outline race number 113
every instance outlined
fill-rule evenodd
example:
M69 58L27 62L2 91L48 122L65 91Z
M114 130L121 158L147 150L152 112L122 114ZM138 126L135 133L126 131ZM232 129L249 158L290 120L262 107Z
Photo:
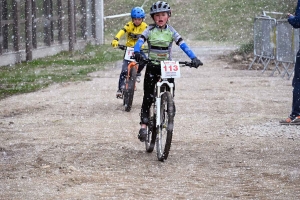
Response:
M161 74L162 78L179 78L180 76L180 71L179 62L177 61L161 61Z

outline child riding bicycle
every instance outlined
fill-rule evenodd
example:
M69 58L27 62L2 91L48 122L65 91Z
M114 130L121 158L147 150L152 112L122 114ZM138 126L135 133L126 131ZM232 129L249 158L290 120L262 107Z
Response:
M203 64L196 56L193 52L184 41L181 36L173 27L168 24L168 21L171 15L171 9L168 3L162 1L158 1L152 5L150 9L150 15L154 22L154 24L149 25L139 38L134 47L134 56L136 61L139 62L143 60L143 56L141 53L142 46L147 40L149 51L148 57L151 59L162 60L171 60L171 52L173 40L181 48L192 61L193 67L197 68ZM138 135L139 140L143 143L146 139L147 133L147 127L149 119L149 110L154 98L152 95L156 84L160 77L161 72L148 64L146 70L144 80L144 91L143 102L141 107L140 122L141 128ZM169 79L170 82L174 83L174 79Z
M131 16L132 20L125 25L116 35L113 40L111 44L114 48L117 48L119 43L120 38L126 33L127 35L126 47L133 47L143 31L147 28L147 24L144 22L145 14L144 10L140 7L134 7L131 11ZM123 61L122 68L119 79L118 88L116 95L118 99L119 98L122 97L122 90L124 89L125 85L125 79L128 72L127 71L127 67L130 61L124 59ZM140 63L137 73L137 81L139 81L141 73L145 65L141 64ZM145 54L141 51L141 55L145 56Z

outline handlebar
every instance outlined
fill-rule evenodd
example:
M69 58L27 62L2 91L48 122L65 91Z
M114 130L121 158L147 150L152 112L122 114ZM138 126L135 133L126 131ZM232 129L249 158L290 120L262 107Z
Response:
M118 48L122 50L126 50L127 48L128 47L124 45L120 45L119 43ZM142 51L147 51L149 49L142 49ZM134 59L133 57L132 59Z
M127 46L123 45L120 45L119 43L118 48L122 50L126 50Z
M139 62L145 62L143 63L148 64L150 63L154 65L155 66L160 66L160 64L152 63L154 62L158 62L158 63L162 62L160 60L152 59L146 58L148 59L144 59L141 61ZM184 61L179 61L179 64L186 66L193 67L193 66L192 62ZM135 59L135 57L133 56L129 57L132 59Z

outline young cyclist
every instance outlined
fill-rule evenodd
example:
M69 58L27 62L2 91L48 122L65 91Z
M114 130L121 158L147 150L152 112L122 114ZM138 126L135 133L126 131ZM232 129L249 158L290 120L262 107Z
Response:
M131 16L132 20L125 25L117 34L114 38L111 44L114 48L118 47L119 42L118 42L122 36L126 33L127 35L127 40L125 45L128 47L133 47L143 31L147 28L147 24L144 22L145 14L144 10L140 7L134 7L131 11ZM120 74L117 93L116 94L117 98L122 98L122 90L125 86L125 79L128 72L127 67L130 61L124 60L123 59L122 69ZM137 73L137 81L139 82L141 74L142 69L144 68L144 64L140 64ZM141 55L145 56L145 54L141 51Z
M196 56L193 52L184 41L181 36L173 27L168 24L168 21L171 15L171 9L168 3L162 1L158 1L151 6L150 11L150 15L154 22L154 24L148 26L148 28L144 31L134 47L134 52L136 61L138 62L144 58L141 54L141 48L143 44L147 41L149 50L149 55L147 56L151 59L162 60L171 60L171 52L173 40L181 48L192 61L194 67L197 68L203 64ZM154 90L155 85L159 79L160 74L161 72L148 64L146 70L144 80L144 95L141 110L140 120L141 128L139 132L138 137L142 143L145 141L147 133L146 129L147 127L149 115L149 110L154 98L152 95ZM170 79L170 82L174 82L174 79Z

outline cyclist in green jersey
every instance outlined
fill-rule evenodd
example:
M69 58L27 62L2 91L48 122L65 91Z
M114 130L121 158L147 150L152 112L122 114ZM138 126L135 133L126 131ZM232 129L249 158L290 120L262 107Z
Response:
M168 3L162 1L158 1L151 6L150 11L150 15L154 22L154 24L149 25L138 40L134 47L134 52L135 58L137 62L144 60L141 51L142 46L146 41L148 44L148 56L150 59L163 60L171 60L171 55L172 43L175 42L186 54L192 61L194 67L197 68L203 64L196 56L193 52L184 41L181 36L173 27L168 24L168 21L171 15L171 9ZM146 138L147 134L147 127L149 119L149 110L154 98L152 95L156 84L160 77L161 72L153 67L147 65L147 66L144 78L144 92L143 101L141 109L140 120L141 128L139 132L138 137L140 141L144 142ZM168 80L174 83L174 79Z

